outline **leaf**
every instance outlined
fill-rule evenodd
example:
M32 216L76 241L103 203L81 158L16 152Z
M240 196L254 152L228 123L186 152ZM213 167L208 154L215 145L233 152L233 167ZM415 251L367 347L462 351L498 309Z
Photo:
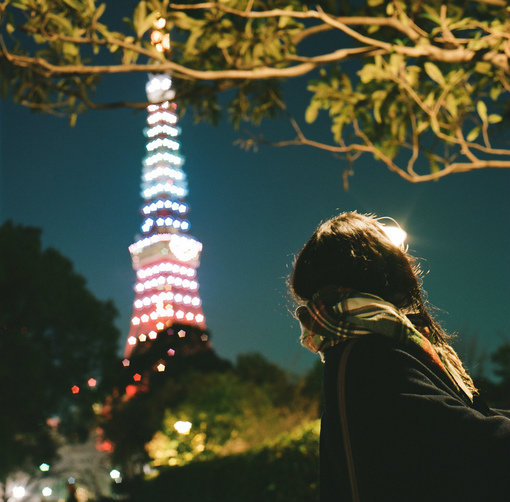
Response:
M467 136L466 139L469 142L473 142L477 138L481 131L481 129L478 125L477 127L473 128Z
M496 101L499 97L502 91L502 88L498 86L499 87L492 87L490 90L490 96L493 101Z
M429 160L430 173L433 174L437 173L438 172L441 170L439 164L435 159L431 157Z
M440 70L435 64L430 62L426 62L424 65L424 68L428 76L433 80L439 84L443 86L445 82L444 78Z
M12 34L15 30L15 28L11 23L7 23L6 25L6 29L8 33L8 34Z
M69 42L64 42L62 47L64 55L72 57L76 56L79 54L79 50L77 45Z
M383 80L387 77L387 72L381 68L374 64L366 64L362 69L358 71L358 74L362 83L366 84L373 80Z
M73 9L79 12L81 12L83 8L83 7L79 1L77 0L63 0L65 3Z
M448 111L452 117L456 117L458 113L457 99L451 93L446 96L445 102L445 106Z
M136 31L138 37L141 38L145 32L146 33L149 29L151 29L154 23L160 16L161 15L157 12L153 12L147 16L138 26L137 30Z
M435 94L432 90L423 101L424 105L428 106L429 107L433 106L436 100L435 95Z
M292 18L288 16L281 16L278 21L278 28L284 28L288 25Z
M368 2L367 2L370 7L376 7L383 4L384 2L384 0L368 0Z
M140 30L143 23L147 16L147 6L145 0L141 0L135 9L133 16L133 24L138 37L140 37L144 32Z
M137 52L129 50L124 50L123 52L122 59L122 63L126 65L132 64L135 63L138 58L139 54Z
M487 115L487 107L484 101L480 100L479 100L476 105L477 111L483 123L487 123L488 118Z
M492 67L491 63L485 62L476 62L474 70L477 72L483 74L487 74L491 71Z
M502 116L501 116L497 114L492 114L488 116L488 122L491 123L498 123L502 121L503 120Z
M224 37L217 42L216 46L221 49L225 49L230 47L234 44L235 40L233 36L229 35L225 35ZM255 46L254 51L255 53L255 50L256 46Z
M425 131L429 126L429 122L425 121L419 121L416 130L416 134L418 134L418 135Z
M379 90L375 92L374 92L372 96L372 98L374 103L373 114L374 112L374 117L377 123L381 123L382 119L380 114L380 110L383 103L387 95L387 91L383 90Z
M318 115L319 110L319 106L314 102L312 102L307 108L305 114L305 121L308 123L313 123L316 119Z
M22 10L28 10L28 6L22 1L15 1L11 3L12 7Z
M389 59L388 66L390 70L394 75L398 75L402 66L403 66L404 60L403 56L399 54L392 54Z
M106 3L104 3L100 5L96 10L93 17L92 23L95 24L97 21L103 14L106 8Z
M76 113L72 113L70 116L69 121L71 127L74 127L76 125L77 119L77 115Z
M52 20L55 23L59 25L59 31L64 32L68 34L72 34L73 32L73 27L70 21L63 15L59 15L51 13L49 13L48 18Z

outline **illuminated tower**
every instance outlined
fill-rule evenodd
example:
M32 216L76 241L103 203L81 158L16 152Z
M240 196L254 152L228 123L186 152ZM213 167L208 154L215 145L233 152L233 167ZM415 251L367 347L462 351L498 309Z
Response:
M150 75L146 88L148 104L147 128L145 129L147 154L143 161L141 192L143 200L141 233L129 248L132 258L133 267L137 275L133 313L125 353L128 358L133 351L141 349L166 332L165 328L182 325L192 327L195 333L202 333L198 343L208 344L196 273L203 244L188 234L190 224L186 218L188 207L185 201L187 193L186 175L182 169L183 158L179 153L180 146L178 140L180 130L177 125L176 105L173 101L174 93L170 76L165 74ZM179 336L184 336L185 330L178 329Z

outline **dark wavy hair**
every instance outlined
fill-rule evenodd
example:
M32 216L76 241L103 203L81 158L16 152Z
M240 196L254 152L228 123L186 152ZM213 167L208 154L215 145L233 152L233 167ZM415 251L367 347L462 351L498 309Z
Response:
M404 312L419 331L427 337L437 350L443 353L462 376L471 391L476 392L473 382L463 367L459 358L447 341L450 337L433 318L426 307L421 286L421 273L418 263L403 247L396 246L389 238L376 217L372 215L363 215L356 212L345 212L321 224L315 231L296 257L289 281L289 288L295 299L301 303L310 301L317 292L328 287L340 287L375 295L394 305Z

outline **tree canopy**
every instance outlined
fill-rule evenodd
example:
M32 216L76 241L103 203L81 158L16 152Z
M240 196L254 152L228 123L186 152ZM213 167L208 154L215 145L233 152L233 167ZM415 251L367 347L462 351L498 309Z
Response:
M369 154L409 182L434 180L452 173L487 168L510 168L509 150L499 132L508 120L510 33L507 3L503 0L388 0L323 0L309 4L299 0L224 0L179 4L164 0L141 0L136 5L126 2L110 15L105 3L97 5L94 0L4 0L0 5L0 74L4 95L11 93L14 100L33 109L70 115L72 120L89 107L142 106L142 103L94 103L94 89L100 78L130 72L167 72L175 79L181 111L190 107L198 120L217 121L224 110L235 126L244 121L259 124L262 119L282 113L289 118L296 136L283 139L255 136L244 141L246 148L264 142L279 145L307 145L343 155L348 159L345 181L352 172L352 165L362 154ZM305 117L292 117L287 108L284 81L306 78L308 94ZM315 123L320 112L329 117L331 138L306 137L301 122ZM124 29L118 21L124 16Z
M15 225L9 221L0 226L0 288L3 294L0 306L0 377L2 384L0 395L0 441L3 451L0 462L0 480L14 469L48 462L54 451L54 429L59 422L59 432L72 432L73 439L80 430L75 426L84 424L86 435L88 431L82 419L93 416L91 404L101 398L115 360L119 333L113 323L117 312L111 302L100 301L87 289L84 278L75 272L70 261L52 248L42 249L39 229Z

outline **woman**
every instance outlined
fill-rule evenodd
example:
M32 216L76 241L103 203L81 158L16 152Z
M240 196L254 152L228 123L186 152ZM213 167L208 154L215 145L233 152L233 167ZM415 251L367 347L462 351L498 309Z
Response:
M292 293L301 304L296 313L302 328L301 343L314 352L319 352L324 360L324 406L321 427L320 450L320 502L359 501L453 502L468 501L510 502L510 419L491 410L479 399L474 384L448 340L448 336L427 311L420 287L419 270L408 253L391 242L380 223L373 217L352 213L342 214L320 225L296 258L290 282Z

